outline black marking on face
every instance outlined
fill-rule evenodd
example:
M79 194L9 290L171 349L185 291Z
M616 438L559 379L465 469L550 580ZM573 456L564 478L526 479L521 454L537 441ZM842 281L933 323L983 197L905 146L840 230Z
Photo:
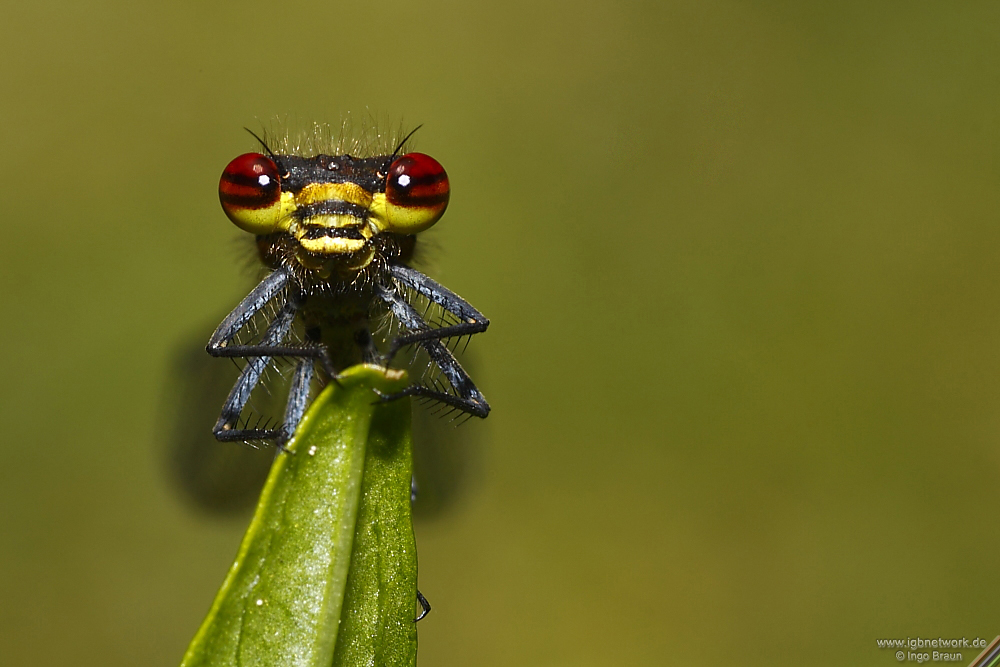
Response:
M294 212L294 217L301 221L317 216L326 215L348 215L357 219L359 224L363 224L368 219L368 209L362 206L341 200L326 200L322 201L300 206Z
M320 155L310 158L288 155L279 155L280 168L287 170L287 174L282 177L282 189L287 192L296 193L308 185L319 183L353 183L372 193L385 191L385 174L391 161L388 156L380 156L369 158L355 158L349 155L334 156Z

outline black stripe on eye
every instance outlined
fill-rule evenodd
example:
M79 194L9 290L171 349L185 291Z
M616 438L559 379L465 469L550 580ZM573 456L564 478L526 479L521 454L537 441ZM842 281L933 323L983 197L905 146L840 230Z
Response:
M253 195L248 195L220 192L220 199L223 204L232 207L251 209L267 208L271 206L275 203L276 199L271 193L261 193Z
M257 188L266 187L278 187L278 180L268 177L268 186L261 186L260 181L261 174L224 173L222 179L228 184L241 187L253 187Z
M408 196L401 201L395 204L406 208L415 208L422 207L431 208L449 203L449 193L420 197Z
M414 175L409 175L409 182L406 187L410 188L431 186L442 182L446 182L448 178L444 172L436 174Z

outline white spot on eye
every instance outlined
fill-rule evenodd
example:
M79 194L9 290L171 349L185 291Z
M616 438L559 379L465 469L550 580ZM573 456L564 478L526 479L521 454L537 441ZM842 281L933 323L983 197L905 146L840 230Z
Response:
M265 187L270 184L270 180L269 175L263 174L258 177L258 182L261 186Z
M409 185L411 180L409 176L405 174L399 176L397 181L400 186L405 187Z

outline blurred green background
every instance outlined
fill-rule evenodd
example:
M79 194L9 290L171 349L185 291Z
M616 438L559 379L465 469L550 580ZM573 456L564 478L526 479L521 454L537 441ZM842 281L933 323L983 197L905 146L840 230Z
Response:
M3 464L0 468L0 658L3 665L176 665L222 580L248 519L199 511L172 478L163 435L178 344L202 345L218 320L251 286L238 233L218 207L216 187L223 166L255 143L243 132L279 116L298 126L369 114L422 127L415 147L440 159L452 177L452 205L435 232L433 274L492 318L490 330L474 342L477 380L495 409L487 422L461 427L481 443L447 509L417 524L422 587L435 610L420 626L421 665L894 664L893 654L874 645L880 637L1000 635L995 495L990 489L1000 467L1000 165L1000 8L994 3L760 3L711 0L684 3L192 2L5 3L0 10L0 171Z

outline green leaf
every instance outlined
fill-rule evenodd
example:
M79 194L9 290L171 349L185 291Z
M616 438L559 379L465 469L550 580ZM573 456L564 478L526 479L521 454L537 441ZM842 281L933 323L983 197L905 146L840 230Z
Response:
M406 386L405 374L370 366L355 366L341 375L340 386L331 383L314 401L287 447L292 452L278 454L239 552L207 616L182 661L182 667L273 666L329 667L333 665L415 665L416 656L415 599L416 593L416 556L409 502L412 465L409 400L375 404L374 387L389 394Z

